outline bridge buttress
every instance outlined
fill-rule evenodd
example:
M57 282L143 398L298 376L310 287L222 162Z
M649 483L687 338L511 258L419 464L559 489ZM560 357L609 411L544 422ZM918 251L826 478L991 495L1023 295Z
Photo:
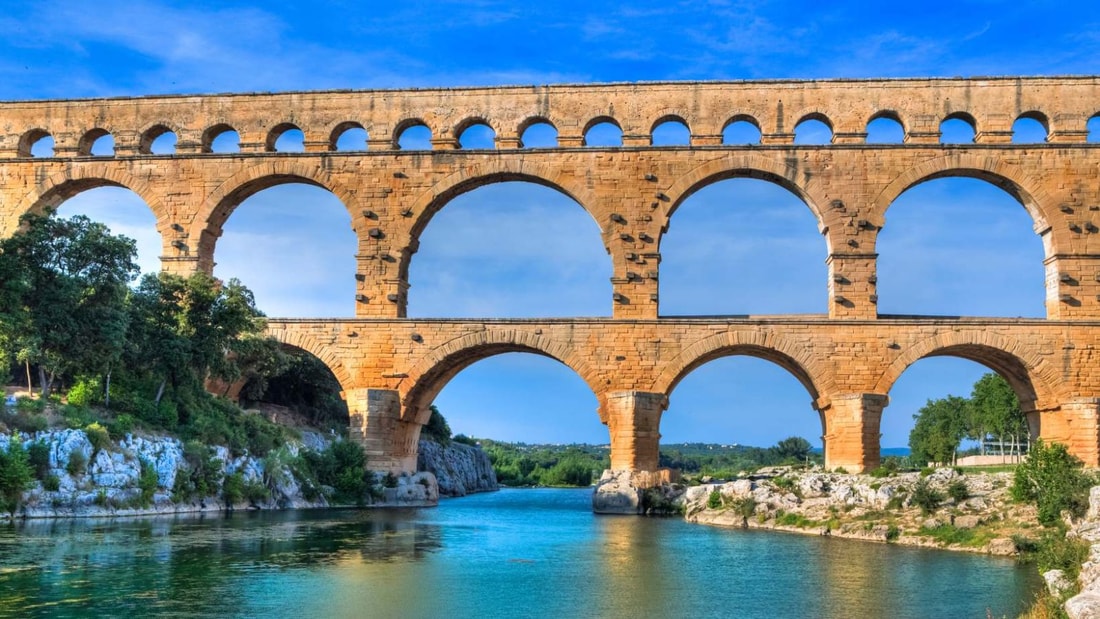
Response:
M668 400L666 394L635 391L616 391L607 393L602 399L602 417L609 429L611 446L610 465L611 470L628 470L634 472L657 471L659 467L659 427L661 415L668 406Z
M350 422L349 437L363 445L367 458L367 468L372 471L400 473L415 473L417 463L417 446L422 425L400 419L401 399L398 391L390 389L356 388L345 392Z
M1100 397L1079 397L1062 402L1060 406L1052 409L1043 409L1038 412L1038 437L1047 443L1056 442L1065 444L1071 454L1077 457L1088 467L1100 467ZM1033 420L1035 414L1029 414L1029 423L1032 427L1033 437L1035 433Z
M822 410L825 420L826 433L824 437L825 469L843 468L851 473L864 472L878 467L880 463L880 423L883 410L889 400L888 395L873 393L854 393L830 396L828 405Z

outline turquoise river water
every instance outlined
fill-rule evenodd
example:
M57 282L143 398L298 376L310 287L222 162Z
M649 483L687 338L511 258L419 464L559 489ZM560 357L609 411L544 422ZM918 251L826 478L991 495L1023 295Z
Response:
M340 510L236 513L230 517L145 518L90 521L35 521L0 528L0 617L292 617L299 619L338 617L541 617L722 617L907 618L1016 617L1040 584L1034 568L1005 559L812 536L715 528L668 518L595 516L590 512L590 490L509 490L444 501L438 508L415 510Z

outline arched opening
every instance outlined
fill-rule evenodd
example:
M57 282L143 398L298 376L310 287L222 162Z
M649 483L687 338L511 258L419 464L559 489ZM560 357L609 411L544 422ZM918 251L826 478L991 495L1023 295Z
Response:
M70 217L81 215L107 226L113 234L125 236L135 240L137 251L136 260L142 275L159 272L161 267L162 240L157 228L156 217L142 198L123 186L101 186L65 192L66 196L56 209L56 215L60 217Z
M97 156L108 157L114 155L114 140L112 135L105 129L97 128L88 132L82 137L78 143L78 154L84 156Z
M526 148L553 148L558 146L558 133L554 125L547 120L539 118L540 119L533 119L520 130L520 136L521 147Z
M209 128L203 133L202 142L202 152L207 153L233 153L240 152L240 141L239 134L230 126L226 124L220 124Z
M143 133L139 141L138 149L140 154L170 155L175 153L177 138L175 133L168 127L164 125L158 125L149 129Z
M453 431L475 437L503 441L542 444L586 443L605 446L608 441L608 429L601 423L597 413L599 404L587 383L568 366L553 358L534 351L517 352L502 350L489 356L479 355L473 360L447 372L434 398L429 403L435 404L448 420Z
M1045 291L1044 250L1042 241L1034 232L1034 222L1015 196L985 180L955 177L927 180L906 190L891 205L876 244L878 255L877 281L880 314L951 315L1045 317Z
M827 249L813 213L798 196L779 184L778 179L728 178L711 181L685 199L676 209L660 242L661 259L659 287L661 315L701 315L827 313Z
M1048 142L1049 127L1049 123L1045 115L1038 112L1026 112L1018 117L1015 121L1012 128L1013 133L1012 138L1012 142L1017 144L1044 143Z
M974 143L976 132L976 122L973 117L965 113L956 113L948 116L940 123L940 144L965 144Z
M265 147L268 152L304 152L304 135L301 129L294 125L289 123L283 123L272 129L268 135Z
M25 133L20 139L17 149L17 155L21 157L54 157L54 139L49 133L42 129L34 129Z
M1088 120L1086 127L1088 134L1086 139L1088 143L1100 143L1100 114L1097 114Z
M723 144L728 145L738 145L759 144L761 139L761 131L759 127L759 123L753 118L748 116L736 116L722 130Z
M300 348L285 344L281 347L286 356L281 371L270 377L255 375L248 377L240 388L239 399L242 407L257 410L272 422L291 427L309 427L343 434L347 431L350 421L347 404L340 396L343 387L331 369L318 357Z
M1034 410L1036 395L1023 366L1009 355L976 347L949 349L931 354L909 365L889 390L889 403L883 412L880 425L882 458L911 456L909 466L923 467L934 461L943 462L969 455L994 455L1023 453L1038 430L1038 414L1032 414L1029 425L1028 413Z
M905 130L898 116L892 112L880 112L869 121L866 128L866 144L902 144L905 139Z
M218 217L225 217L214 257L216 261L214 275L221 279L237 278L253 292L257 307L270 317L346 317L354 315L355 275L358 240L350 224L350 215L341 200L324 188L297 181L266 177L240 189L226 200Z
M333 151L363 151L367 150L367 145L368 133L358 122L346 122L340 124L332 131L329 148Z
M622 146L622 129L614 119L609 117L599 117L590 121L584 132L584 137L583 142L584 146L605 147L611 147Z
M408 267L408 317L539 317L608 316L611 308L611 265L597 224L583 208L562 191L529 181L494 182L462 193L445 204L419 236L419 250Z
M805 462L806 455L790 455L783 449L774 449L782 441L794 437L804 439L820 458L824 431L822 415L813 406L816 396L811 385L803 384L794 372L802 372L797 366L791 367L788 359L771 351L734 349L694 367L674 388L670 395L668 408L660 420L662 465L682 469L684 473L706 474L729 478L741 471L792 460ZM699 449L699 443L722 446Z
M832 126L828 119L823 115L819 114L812 114L806 116L797 123L794 132L794 143L801 145L826 145L832 143L833 135Z
M495 148L495 132L486 122L478 120L466 125L458 134L459 148L464 149L491 149Z
M432 150L432 132L430 128L420 120L412 120L406 122L399 130L396 135L396 147L400 150Z
M661 119L656 122L651 132L651 144L654 146L685 146L690 145L691 132L684 119L674 116L670 116Z

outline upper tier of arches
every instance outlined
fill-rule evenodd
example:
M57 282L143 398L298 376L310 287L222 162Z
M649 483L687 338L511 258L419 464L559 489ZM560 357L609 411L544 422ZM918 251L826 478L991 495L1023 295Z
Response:
M922 144L960 141L941 125L965 123L972 131L965 143L1082 143L1097 139L1089 125L1100 113L1100 77L1072 78L1016 78L609 84L389 91L354 91L0 103L6 133L0 136L0 158L32 157L49 151L33 145L52 137L56 157L168 155L216 152L214 138L230 130L239 135L239 152L252 152L488 148L523 148L528 128L544 124L557 133L557 141L540 141L538 148L570 148L593 143L588 130L604 123L621 129L621 140L603 146L702 146L727 144L726 129L741 121L759 130L759 145L803 143L795 131L810 121L828 130L813 143L840 144L889 143ZM873 124L886 118L901 128L888 139L876 137ZM411 128L422 128L429 136L410 145L401 137ZM279 147L280 138L289 131L300 132L293 148ZM175 139L174 148L153 149L153 142L170 133ZM107 135L113 139L114 151L91 146ZM343 139L350 130L357 134L354 140ZM476 128L478 140L467 134Z

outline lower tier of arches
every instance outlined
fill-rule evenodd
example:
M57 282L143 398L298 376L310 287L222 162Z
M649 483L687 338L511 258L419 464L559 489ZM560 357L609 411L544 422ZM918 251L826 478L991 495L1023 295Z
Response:
M1063 443L1089 466L1100 466L1100 369L1094 357L1100 346L1100 322L1021 319L893 319L837 321L824 318L779 318L771 319L665 319L646 321L591 319L466 321L349 319L343 320L269 320L270 335L310 352L328 365L341 384L350 414L351 434L365 445L372 470L411 471L415 466L420 429L429 419L431 402L453 377L477 361L507 352L527 352L550 357L572 369L597 396L599 420L607 426L613 470L650 471L657 470L661 420L673 388L692 370L713 359L741 354L768 360L789 372L805 387L822 422L826 467L859 472L879 466L881 421L893 385L908 367L924 358L950 356L977 362L1002 376L1013 389L1028 420L1032 437Z

